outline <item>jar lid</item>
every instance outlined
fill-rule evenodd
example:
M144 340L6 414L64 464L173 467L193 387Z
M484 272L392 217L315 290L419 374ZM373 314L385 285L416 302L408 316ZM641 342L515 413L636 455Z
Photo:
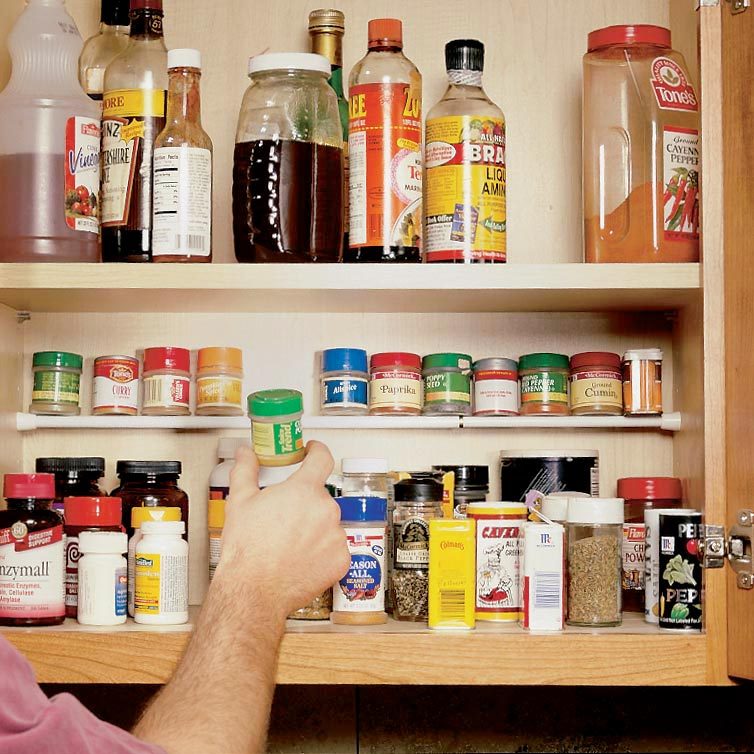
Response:
M573 450L569 449L561 450L551 450L526 449L522 450L500 450L500 460L522 458L535 458L545 460L554 460L559 461L572 458L598 458L600 453L596 450Z
M64 513L66 525L77 526L113 526L120 525L122 516L122 502L120 497L91 497L75 496L64 498Z
M177 68L193 68L201 70L201 55L200 50L188 48L177 48L168 51L167 65L168 69Z
M523 519L528 518L529 509L525 504L518 502L500 501L498 502L472 502L467 505L467 515L471 517L476 516L482 518L490 516L505 516L516 515Z
M159 535L184 535L186 527L184 521L160 520L147 520L142 523L141 529L142 535L154 534Z
M263 466L259 468L258 477L258 486L262 489L284 482L302 467L302 462L285 466L271 467Z
M273 389L255 392L249 395L247 399L249 415L255 416L272 417L299 413L303 413L303 397L300 391L288 389Z
M481 487L486 488L489 484L489 467L485 465L433 465L433 469L444 473L453 472L455 479L455 487Z
M618 479L617 486L618 496L627 500L652 500L667 499L682 500L682 484L680 479L671 477L636 477Z
M356 348L331 348L323 351L322 356L322 372L328 372L341 370L367 372L368 368L367 352L365 350Z
M331 64L324 56L312 53L285 52L283 53L268 53L254 56L249 59L248 71L249 75L267 71L286 71L297 70L317 72L331 76Z
M44 500L52 500L55 496L55 478L53 474L45 473L35 474L4 474L4 491L3 496L7 499L21 499L36 498Z
M519 366L517 360L501 357L491 357L480 359L474 362L473 367L473 371L495 370L512 371L516 372Z
M136 506L131 509L131 527L138 530L145 521L181 521L181 509L178 507L156 506Z
M457 368L463 370L468 370L471 368L472 358L469 354L446 352L427 355L422 358L422 369L443 368Z
M242 370L243 366L243 354L242 349L233 347L208 347L199 349L197 359L197 365L199 370L209 370L215 368L230 368Z
M577 369L587 367L604 366L616 369L620 369L621 365L621 358L619 354L610 352L582 352L572 356L570 360L570 369Z
M222 499L212 499L208 501L208 527L212 528L223 529L225 522L225 512L226 500Z
M179 476L182 472L182 463L179 461L148 461L118 460L116 466L116 472L118 476L129 475L166 475Z
M42 457L36 459L35 469L39 473L65 474L86 473L96 474L98 479L105 475L105 459L100 457Z
M130 0L111 0L108 2L103 2L101 8L101 22L111 26L128 26L130 23L129 15L130 7Z
M624 500L620 498L581 498L571 497L568 503L567 521L571 523L590 524L622 524L624 520Z
M400 352L385 352L371 355L370 364L371 368L390 367L400 366L420 369L422 365L422 360L420 356L414 353Z
M127 534L122 532L93 532L83 531L78 536L78 547L79 553L83 555L90 554L114 554L119 555L128 551L128 543Z
M347 474L387 474L388 470L388 463L386 459L382 458L343 458L341 464L342 473Z
M239 448L245 446L249 447L250 445L249 441L244 438L240 438L222 437L218 442L217 457L224 460L234 459L236 453Z
M308 19L308 32L324 31L344 33L345 25L344 27L345 17L342 11L334 9L318 9L310 12Z
M149 10L163 12L163 0L130 0L130 8L131 12L139 10Z
M435 480L426 478L422 479L410 478L397 482L394 486L394 496L396 502L432 502L441 503L443 500L443 495L444 489L442 483Z
M633 349L625 352L623 356L623 361L644 360L648 360L661 361L663 358L663 351L658 348L651 348L649 349Z
M83 365L83 357L79 354L68 352L47 351L34 353L33 358L33 367L41 366L62 367L76 369L82 369Z
M144 352L144 372L163 369L174 369L179 371L190 372L190 350L178 347L154 347L152 348L146 348Z
M568 369L570 365L570 361L568 355L542 352L544 353L533 353L520 356L519 361L519 370L547 367L554 368Z
M403 44L402 37L402 23L400 19L386 18L373 19L368 22L368 45L371 49L373 47L388 46L402 48Z
M588 36L588 51L591 52L611 46L640 45L653 45L667 48L671 48L671 33L669 29L654 25L637 24L639 25L615 25L592 31Z
M475 71L482 72L484 68L484 45L481 41L474 39L456 39L448 42L445 46L445 62L447 71L458 70Z
M356 497L347 496L334 498L341 510L341 521L376 521L381 522L386 521L387 515L387 500L383 498L370 496L366 497Z
M563 493L560 493L543 496L540 506L540 511L542 515L553 521L558 522L566 521L568 509L569 496Z

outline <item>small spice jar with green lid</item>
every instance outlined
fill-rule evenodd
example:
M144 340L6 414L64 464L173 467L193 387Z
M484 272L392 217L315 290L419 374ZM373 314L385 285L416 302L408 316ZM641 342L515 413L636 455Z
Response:
M303 398L300 391L286 389L276 389L255 392L248 396L248 406L252 427L252 445L261 466L287 466L302 461L305 455L301 422L303 411Z
M438 353L425 356L422 361L422 372L424 387L424 415L471 415L471 370L472 360L470 355L459 353Z
M567 355L552 353L534 353L521 356L519 360L519 379L521 392L520 415L546 414L551 415L569 415L569 387L570 361Z
M83 356L73 353L52 351L38 352L33 355L33 386L30 412L39 415L80 415L80 381L83 364Z

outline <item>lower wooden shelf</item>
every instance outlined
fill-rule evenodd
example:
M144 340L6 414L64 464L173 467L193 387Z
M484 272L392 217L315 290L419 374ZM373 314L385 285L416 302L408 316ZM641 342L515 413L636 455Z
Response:
M661 685L703 685L707 683L706 636L698 633L664 633L646 624L640 616L628 615L621 627L601 630L570 629L558 634L529 634L518 627L481 624L472 632L431 632L423 625L401 623L391 620L384 626L362 627L333 626L328 622L307 623L290 620L281 649L277 682L284 684L427 685L582 685L605 686ZM155 628L128 623L118 628L80 627L74 620L55 628L5 629L1 633L31 661L40 683L67 683L162 684L170 678L189 640L192 625Z

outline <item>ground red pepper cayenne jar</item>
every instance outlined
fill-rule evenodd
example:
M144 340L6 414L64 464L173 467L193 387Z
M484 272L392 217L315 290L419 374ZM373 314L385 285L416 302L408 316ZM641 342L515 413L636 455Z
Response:
M401 352L374 353L370 360L370 384L369 411L370 415L390 415L394 414L411 415L420 415L422 408L422 358L417 354Z
M160 415L173 416L190 414L190 353L188 349L172 347L145 348L144 357L144 394L142 415Z
M64 502L64 513L65 521L64 532L66 537L65 602L66 617L77 618L78 594L79 535L82 531L103 532L124 532L121 522L121 499L112 497L67 497Z
M623 415L623 397L621 359L619 354L607 352L584 352L573 355L570 360L570 402L572 415Z

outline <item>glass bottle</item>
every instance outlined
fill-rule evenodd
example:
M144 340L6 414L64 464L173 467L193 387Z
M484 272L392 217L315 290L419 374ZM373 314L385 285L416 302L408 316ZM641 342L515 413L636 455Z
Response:
M349 119L348 102L343 92L342 51L342 42L345 29L343 12L335 9L321 9L312 11L309 15L308 29L311 41L311 52L322 55L330 61L332 73L329 82L337 97L343 134L344 180L343 204L344 240L343 250L348 249L349 231L349 180L348 135Z
M444 49L449 86L442 98L428 113L426 123L425 147L425 210L424 249L426 262L475 263L506 262L506 203L505 118L501 109L490 100L482 87L482 75L484 67L484 44L476 39L448 41ZM460 161L454 159L460 153Z
M155 141L153 172L153 227L152 248L153 262L193 262L208 263L212 261L211 235L212 207L212 168L213 144L201 124L201 97L200 93L201 63L200 51L193 49L175 49L168 52L168 87L166 125Z
M125 51L116 57L106 70L104 84L102 148L102 192L101 205L102 233L102 254L104 262L150 262L152 257L152 162L154 141L165 125L165 100L167 85L167 53L163 36L163 0L131 0L131 25L129 43Z
M99 101L103 100L105 71L110 62L128 46L130 21L129 16L129 0L102 0L101 7L100 25L98 33L88 39L85 43L79 59L79 80L83 89L90 98Z
M403 54L402 23L397 19L376 19L369 22L368 53L353 68L349 81L349 178L350 198L349 247L344 253L345 262L421 262L422 196L421 112L422 78L416 66Z

